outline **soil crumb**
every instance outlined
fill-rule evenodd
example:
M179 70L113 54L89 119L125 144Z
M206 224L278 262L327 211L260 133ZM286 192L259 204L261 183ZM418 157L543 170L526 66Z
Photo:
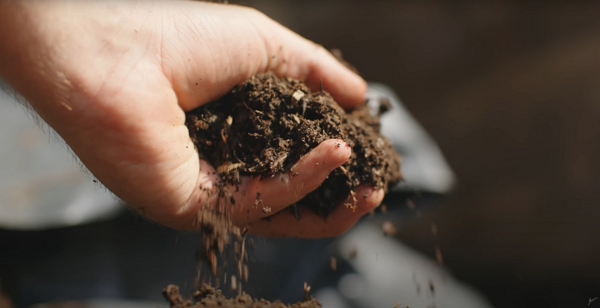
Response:
M431 223L431 231L432 235L436 236L437 234L437 225L435 223Z
M163 295L170 304L170 308L211 308L215 307L224 308L322 308L321 304L313 298L309 298L302 302L290 305L285 305L278 301L272 303L265 300L259 300L251 298L248 294L243 293L234 298L228 299L218 290L207 284L203 284L199 290L194 293L195 301L185 300L181 297L178 286L170 285L163 290Z
M301 170L292 170L295 163L303 156L322 142L329 139L343 139L352 149L352 155L344 165L334 170L319 188L306 196L291 208L297 210L297 206L307 207L325 218L351 194L352 190L360 185L365 185L386 190L401 180L399 155L393 148L387 139L380 134L380 115L389 109L389 102L383 101L374 109L366 104L352 111L344 111L325 90L313 93L302 82L292 79L280 79L271 74L252 76L248 81L235 87L222 98L187 113L186 122L191 138L198 150L200 158L212 164L223 182L233 186L240 185L242 176L269 178L281 173L288 173L292 176ZM353 208L352 202L345 202L346 207Z
M435 292L435 287L434 283L432 279L429 279L428 281L429 287L431 294L434 294Z
M356 248L352 248L348 253L348 258L351 259L351 260L356 258L358 254L358 249Z
M383 214L387 213L387 205L383 204L380 206L381 213L385 213Z
M388 221L387 221L383 223L382 227L383 235L387 237L394 236L397 234L397 230L395 226L392 222Z
M435 254L436 260L438 264L438 265L443 266L444 264L443 260L443 256L440 248L436 244L435 249Z
M415 210L416 207L414 201L413 201L409 199L408 201L407 199L407 205L411 210Z

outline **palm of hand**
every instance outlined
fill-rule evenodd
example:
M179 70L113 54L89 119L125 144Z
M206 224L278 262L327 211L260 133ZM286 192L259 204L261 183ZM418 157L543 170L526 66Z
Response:
M213 167L199 159L184 124L184 112L211 101L254 74L271 71L279 75L305 80L308 85L314 87L322 81L326 88L344 107L354 107L362 101L366 87L364 81L347 70L322 48L300 37L255 11L238 7L189 2L152 4L143 2L135 5L93 4L70 4L78 7L74 18L88 27L73 27L61 36L67 47L53 61L64 75L61 81L69 90L64 96L67 109L58 117L39 112L63 137L82 161L103 184L127 203L151 219L178 229L193 229L196 215L208 198L203 188L212 188L217 180ZM326 220L306 211L300 223L284 211L266 221L261 218L281 211L320 185L330 172L345 162L350 155L350 147L335 147L339 140L325 141L301 160L295 168L300 174L286 181L245 179L238 192L231 191L237 201L230 214L236 224L250 227L251 232L269 236L325 237L341 234L349 228L363 215L381 202L384 193L363 187L358 193L360 197L355 212L340 207ZM263 205L272 208L270 214L253 207L257 191L261 193Z

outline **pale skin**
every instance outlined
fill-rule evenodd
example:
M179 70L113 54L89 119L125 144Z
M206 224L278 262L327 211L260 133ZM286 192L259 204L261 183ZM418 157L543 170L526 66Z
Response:
M22 1L0 1L0 70L0 76L29 102L34 109L64 140L95 177L118 197L149 219L176 229L193 230L197 214L209 200L203 189L213 187L218 180L211 165L200 160L184 124L185 112L212 101L256 73L273 72L279 76L304 80L314 90L321 85L346 109L363 104L367 83L342 65L323 48L297 35L257 11L244 7L197 2ZM248 227L251 233L272 237L294 237L313 238L337 236L348 230L362 216L378 206L383 197L383 191L361 186L356 191L356 207L353 211L341 205L326 220L305 209L299 222L285 209L319 186L331 171L343 164L350 156L351 150L342 140L327 140L300 160L294 168L298 176L283 175L267 180L244 178L238 193L231 191L236 201L229 211L232 221L241 227ZM261 193L262 206L254 206L257 191ZM266 214L263 207L269 207L272 211ZM262 218L273 215L268 221Z

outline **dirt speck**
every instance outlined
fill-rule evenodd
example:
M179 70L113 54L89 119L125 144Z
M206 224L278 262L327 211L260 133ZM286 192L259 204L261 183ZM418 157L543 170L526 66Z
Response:
M428 283L430 292L433 294L435 293L435 286L432 279L429 279Z
M443 266L443 257L441 251L441 249L436 244L435 249L435 254L436 260L438 264L438 265Z
M397 234L397 230L395 226L392 222L388 221L387 221L385 222L384 222L382 227L383 235L386 236L393 236Z
M348 253L349 260L350 259L355 259L357 257L358 253L358 249L356 248L352 248Z

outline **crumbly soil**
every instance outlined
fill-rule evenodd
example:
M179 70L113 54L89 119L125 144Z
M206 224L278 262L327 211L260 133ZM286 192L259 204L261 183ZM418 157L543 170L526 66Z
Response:
M306 196L291 208L307 207L325 218L338 206L343 203L348 207L353 207L353 202L344 202L360 184L386 190L400 180L400 158L387 139L380 134L380 115L390 107L384 101L374 113L365 105L351 111L344 111L326 91L312 93L302 82L291 79L280 79L271 74L253 76L244 83L234 88L222 98L188 113L186 119L191 138L198 150L200 157L215 166L218 174L225 184L240 185L242 176L269 178L279 173L302 172L291 168L299 159L322 142L329 139L343 139L352 149L351 157L344 165L334 170L319 188Z
M185 300L180 296L178 287L170 284L163 292L164 296L170 304L171 308L245 308L318 308L322 307L319 302L312 298L306 300L289 306L277 301L272 303L270 301L253 299L248 295L244 293L228 300L220 291L204 283L199 290L194 293L195 302L189 300Z
M291 79L280 79L271 74L253 76L244 83L235 87L221 99L186 113L186 124L200 157L214 166L221 180L216 190L209 193L235 207L235 200L231 200L222 188L226 185L240 185L242 176L265 178L272 177L279 173L288 173L292 176L301 170L293 170L293 166L302 157L322 142L329 139L343 139L353 150L347 162L333 171L320 187L289 208L297 215L299 207L306 207L325 218L342 203L351 209L355 204L347 196L354 196L353 190L360 185L364 185L386 190L400 180L400 158L387 139L380 134L380 115L389 108L389 102L382 101L374 111L365 105L351 111L345 111L324 91L312 93L302 82ZM244 237L245 231L233 225L222 206L211 208L208 203L202 212L198 214L198 226L202 234L201 258L207 261L213 275L219 278L221 269L227 262L223 255L225 248L233 242L235 255L239 290L242 282L248 280L247 260ZM195 294L197 304L181 299L177 286L170 286L163 292L173 307L288 307L278 302L257 301L244 294L232 299L227 299L219 292L204 284ZM322 307L315 300L308 300L289 307L299 308ZM260 202L259 194L256 202Z

